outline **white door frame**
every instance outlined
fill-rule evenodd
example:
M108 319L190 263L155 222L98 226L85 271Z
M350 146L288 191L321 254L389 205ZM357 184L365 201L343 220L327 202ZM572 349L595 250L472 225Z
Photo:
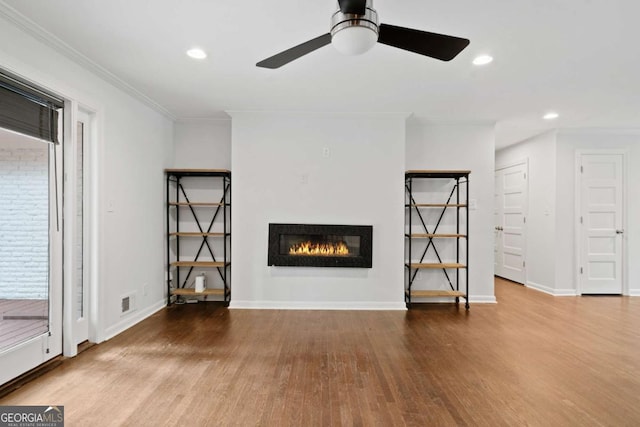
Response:
M581 160L583 155L622 155L622 161L623 174L622 195L623 198L622 203L623 229L625 233L628 229L627 218L627 185L628 179L627 166L628 150L622 149L577 149L575 153L574 182L575 206L574 204L575 219L574 236L575 234L574 247L574 258L575 262L574 271L574 279L576 292L577 296L582 294L581 281L581 266L583 265L581 245L582 229L582 225L580 221L581 213L581 183L582 179L581 166ZM627 241L628 243L627 235L623 234L621 261L622 263L622 295L629 295L627 253L628 255Z
M92 117L90 113L82 109L79 109L75 128L77 134L77 123L83 122L82 132L83 134L81 151L77 146L74 149L74 155L82 154L82 160L81 164L82 172L82 189L81 193L82 213L82 239L81 243L82 249L82 282L83 291L82 296L83 316L82 320L76 319L76 324L78 329L75 334L75 339L78 344L89 339L89 329L90 307L89 301L90 295L90 256L90 243L91 233L89 232L91 223L90 206L87 189L90 188L90 175L86 172L90 170L90 156L87 155L91 145L91 125ZM74 176L74 189L77 191L78 176ZM74 164L74 172L78 172L78 159L76 158ZM74 266L76 275L78 272L78 266ZM73 260L77 260L80 258L76 255ZM75 199L76 203L79 199L77 194ZM76 206L76 218L78 206ZM77 286L74 286L77 293ZM73 224L77 224L77 219ZM77 305L78 299L75 300Z
M76 125L82 116L89 118L89 133L84 143L83 169L87 172L83 174L84 197L83 222L83 274L86 281L87 303L84 308L88 325L88 340L92 342L101 342L98 333L98 292L96 244L97 220L97 184L98 180L97 167L97 150L96 113L90 109L80 105L75 101L69 101L70 116L66 126L70 143L68 152L65 156L65 205L64 209L65 225L65 233L64 264L64 322L63 355L69 357L77 355L77 344L78 328L76 312L78 295L76 285L76 280L78 268L75 253L75 238L77 231L74 220L77 211L76 172L75 166L77 161L76 151L77 141Z
M523 225L524 234L523 243L523 259L525 263L523 267L523 285L527 286L528 282L527 245L528 221L529 199L529 164L528 157L524 157L516 160L504 163L496 164L493 171L495 172L512 167L524 164L526 172L526 196L524 212L525 223Z

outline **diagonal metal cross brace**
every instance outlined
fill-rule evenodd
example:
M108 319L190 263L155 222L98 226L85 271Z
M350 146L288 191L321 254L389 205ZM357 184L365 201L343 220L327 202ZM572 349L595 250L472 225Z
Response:
M415 208L426 234L430 234L418 207L408 186L405 186L409 192L410 200L410 206L413 204ZM423 261L430 246L432 246L439 262L442 263L442 260L433 241L433 237L428 237L429 241L424 251L421 256L419 263ZM444 206L432 233L435 234L440 225L446 211L447 207ZM458 186L457 182L453 187L445 204L445 205L449 204ZM455 289L446 269L442 270L452 290ZM418 271L417 269L410 278L410 286L417 276ZM410 229L408 233L412 233Z
M192 205L188 205L191 212L196 222L197 227L201 233L209 233L214 225L214 222L223 204L226 193L229 188L229 184L227 184L224 189L223 195L220 200L219 204L215 211L212 219L208 227L206 232L204 232L200 224L200 220L198 218ZM205 245L206 245L213 261L216 262L215 256L207 238L208 236L204 235L203 240L195 256L194 261L197 261ZM194 267L190 267L184 280L182 287L185 287ZM178 184L181 191L187 203L191 203L182 185ZM221 269L217 267L218 273L223 281L225 282Z

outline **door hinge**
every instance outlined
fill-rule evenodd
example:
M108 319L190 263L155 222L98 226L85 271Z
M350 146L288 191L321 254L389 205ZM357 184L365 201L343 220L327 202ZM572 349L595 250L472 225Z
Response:
M526 173L522 174L524 175L524 179L526 179L527 175Z
M583 224L583 218L581 215L580 219L580 223Z
M526 217L523 217L523 222L526 223Z
M580 274L583 274L583 267L580 267Z
M527 262L523 261L523 267L526 267L526 263Z
M584 169L582 165L580 167L580 172L583 173L584 171Z

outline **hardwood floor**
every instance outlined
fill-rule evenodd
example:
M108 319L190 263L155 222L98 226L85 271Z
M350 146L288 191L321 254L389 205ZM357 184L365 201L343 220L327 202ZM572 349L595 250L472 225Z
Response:
M640 426L640 298L616 297L554 297L496 279L497 305L472 304L469 313L452 305L424 305L406 312L364 311L285 311L231 310L212 304L172 306L104 344L96 345L1 400L0 404L64 404L67 426L259 425L264 426L466 426Z

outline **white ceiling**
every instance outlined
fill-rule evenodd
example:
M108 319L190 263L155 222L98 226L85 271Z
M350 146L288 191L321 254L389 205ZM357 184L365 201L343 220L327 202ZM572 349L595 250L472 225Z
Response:
M330 45L274 71L255 67L258 61L326 32L336 1L264 0L227 1L217 0L4 0L0 12L17 12L164 108L175 118L225 117L225 110L257 110L357 112L410 112L428 121L460 123L495 123L498 148L555 127L640 127L640 57L637 44L640 40L640 3L636 0L455 0L374 0L381 22L469 38L472 44L449 64L379 44L361 57L342 57ZM202 47L209 55L205 61L194 61L184 54L192 46ZM473 57L489 52L496 60L484 68L471 65ZM549 110L557 111L561 118L551 123L540 118Z

